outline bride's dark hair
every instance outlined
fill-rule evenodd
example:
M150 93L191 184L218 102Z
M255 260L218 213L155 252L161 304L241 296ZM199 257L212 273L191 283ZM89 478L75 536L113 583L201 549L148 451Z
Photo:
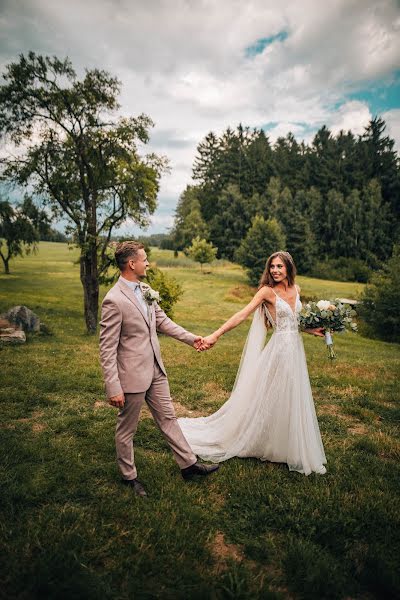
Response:
M287 278L289 287L293 286L295 282L295 278L297 271L292 257L289 252L283 251L279 251L272 254L267 260L265 268L260 280L258 288L259 289L265 285L272 287L276 285L274 280L270 272L271 264L273 259L278 258L282 260L285 265L287 272Z
M271 263L274 258L280 258L285 265L287 272L287 278L289 287L293 286L295 282L295 277L297 273L296 267L292 257L289 252L283 251L279 251L272 254L267 260L265 268L259 283L258 290L264 286L273 287L276 285L274 280L270 273ZM264 311L265 325L267 329L272 326Z

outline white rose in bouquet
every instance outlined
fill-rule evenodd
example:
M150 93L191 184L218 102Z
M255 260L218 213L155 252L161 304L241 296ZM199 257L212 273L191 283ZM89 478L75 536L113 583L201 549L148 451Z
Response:
M353 319L357 314L349 304L343 304L338 298L334 301L321 300L316 303L312 301L305 305L302 310L299 317L299 323L301 329L323 328L324 332L325 340L328 350L328 356L332 359L337 357L333 347L332 333L348 330L357 331L357 324Z
M317 307L318 307L320 311L327 310L331 307L331 302L326 300L321 300L317 302Z

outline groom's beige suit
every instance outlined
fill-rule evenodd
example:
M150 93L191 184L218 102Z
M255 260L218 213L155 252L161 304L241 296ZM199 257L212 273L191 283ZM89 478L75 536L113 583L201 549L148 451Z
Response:
M109 398L121 394L125 394L125 404L118 412L116 431L116 446L118 463L124 479L130 480L138 477L134 461L133 439L137 426L142 402L146 401L153 416L171 448L180 469L185 468L195 463L197 459L186 440L177 422L173 405L171 399L168 381L161 355L157 332L163 333L187 344L193 346L196 336L175 323L163 312L156 302L146 306L145 302L141 303L127 281L120 277L119 281L109 290L102 304L100 340L100 358L105 380L106 392Z

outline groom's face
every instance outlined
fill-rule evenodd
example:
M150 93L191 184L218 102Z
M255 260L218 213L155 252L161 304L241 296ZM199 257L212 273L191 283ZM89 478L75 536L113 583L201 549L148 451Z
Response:
M139 249L136 256L134 260L129 261L134 274L140 279L146 277L146 271L149 266L149 262L148 262L146 253L144 249Z

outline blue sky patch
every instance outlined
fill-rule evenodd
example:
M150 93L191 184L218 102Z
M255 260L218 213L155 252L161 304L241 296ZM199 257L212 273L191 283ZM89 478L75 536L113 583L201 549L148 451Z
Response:
M379 115L386 111L393 109L400 108L400 70L396 70L391 76L390 79L387 78L370 82L368 86L347 96L347 100L356 100L367 103L373 115Z
M312 133L318 129L314 125L310 126L307 122L292 122L293 127L297 126L303 129L300 135L297 131L295 136L299 144L302 139L302 136ZM261 125L260 128L268 135L269 132L279 125L278 120L273 122L269 122Z
M267 46L272 44L277 41L282 42L288 37L288 33L283 30L276 34L268 37L261 38L245 49L245 53L246 57L253 57L263 52L263 51Z

